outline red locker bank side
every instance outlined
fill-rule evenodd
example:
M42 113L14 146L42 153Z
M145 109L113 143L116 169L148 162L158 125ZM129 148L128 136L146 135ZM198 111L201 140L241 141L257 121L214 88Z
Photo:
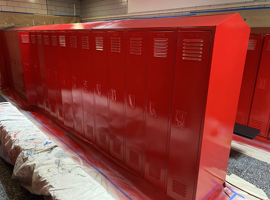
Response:
M241 83L241 79L243 72L245 60L250 29L240 16L237 14L217 26L215 32L211 62L211 66L208 77L208 89L206 95L205 108L203 116L201 131L200 158L198 165L198 179L196 193L196 199L202 199L208 195L207 191L223 184L225 180L232 137L232 133L234 128L235 117L238 102ZM225 160L216 162L217 159L222 157Z
M1 89L7 89L9 85L9 81L7 72L7 68L5 63L5 59L4 52L5 51L4 44L3 33L4 32L0 31L0 65L1 81Z
M251 34L249 40L246 59L245 64L242 82L241 86L241 90L239 99L237 112L236 119L236 123L238 123L247 126L249 118L254 91L255 85L255 83L257 76L261 54L263 39L263 34Z
M259 136L268 137L269 131L269 124L270 106L269 102L270 94L269 84L270 74L269 68L270 54L270 35L265 35L263 46L260 63L255 89L252 106L248 126L262 130L261 131Z

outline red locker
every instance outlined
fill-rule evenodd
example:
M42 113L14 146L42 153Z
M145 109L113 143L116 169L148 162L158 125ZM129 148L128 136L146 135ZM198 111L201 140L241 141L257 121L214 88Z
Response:
M91 48L90 48L93 44L92 42L90 45L91 36L91 32L89 31L80 31L79 33L78 46L81 50L80 51L80 61L82 78L82 89L83 111L84 116L83 114L84 123L83 121L84 132L85 138L92 142L95 142L94 127L94 83L93 78L94 80L93 60L93 56L91 52Z
M161 189L165 189L165 183L167 160L167 152L168 130L169 126L168 119L170 107L170 102L172 86L172 75L174 68L175 41L175 29L168 29L164 30L151 30L148 35L148 60L147 83L147 89L146 93L147 97L146 106L147 112L146 116L145 155L145 178Z
M44 108L46 111L50 112L49 101L48 95L47 78L47 73L45 63L45 56L44 51L45 53L44 46L43 35L42 31L38 31L36 32L38 47L39 59L40 63L40 67L42 83L43 96Z
M24 85L25 85L27 101L29 105L37 105L37 96L35 87L34 74L34 68L31 64L31 56L30 58L31 53L31 49L29 32L19 31L18 33L20 45L21 63L22 61L24 80ZM19 69L18 66L17 69Z
M108 96L108 76L107 55L108 49L107 39L107 35L105 31L93 31L92 34L93 54L94 83L94 90L95 120L95 132L97 144L102 150L109 151L109 119Z
M236 118L236 123L242 124L247 126L249 118L252 100L254 92L255 82L256 81L259 64L261 53L263 39L263 35L261 34L251 34L249 40L246 59L245 65L242 82L239 100Z
M37 103L38 107L43 108L44 108L44 98L43 94L42 81L40 65L39 58L38 43L36 33L33 31L30 32L31 54L31 63L32 67L34 70L34 80L37 96Z
M145 30L134 31L132 30L127 30L126 37L126 102L125 106L126 112L126 165L143 174L144 140L145 131L144 133L145 106L146 94L145 96L146 84L146 72L147 68L146 66L147 44L147 29Z
M250 115L250 117L248 125L250 127L256 128L260 130L260 136L267 137L268 137L269 134L270 106L269 100L270 96L270 88L269 84L270 76L269 64L270 60L270 35L266 35L264 41L263 46L260 63L257 79L251 110Z
M107 43L109 47L108 56L109 81L109 115L110 137L110 154L120 160L124 162L125 148L124 150L125 136L125 108L124 104L125 92L125 31L118 31L110 30L107 34Z
M207 73L209 66L209 56L211 35L211 31L186 31L180 30L178 33L176 59L173 90L171 127L170 144L168 167L168 195L176 199L192 199L194 188L193 184L195 180L196 160L199 146L201 123L203 116L203 111L202 107L204 106L207 81ZM180 147L182 150L178 151Z
M73 113L74 119L73 117L74 129L79 134L83 135L83 115L82 94L82 69L80 63L80 53L78 45L79 36L78 31L68 31L68 36L69 44L68 48L69 54L68 59L69 57L70 76L72 87L71 85L72 99L72 103Z
M72 105L71 80L71 76L69 58L68 59L69 53L70 41L68 37L67 31L62 30L57 32L59 45L58 50L58 56L59 60L58 64L59 70L59 74L61 85L62 106L62 113L60 109L59 114L63 113L62 115L64 119L64 124L69 127L73 128L73 112Z

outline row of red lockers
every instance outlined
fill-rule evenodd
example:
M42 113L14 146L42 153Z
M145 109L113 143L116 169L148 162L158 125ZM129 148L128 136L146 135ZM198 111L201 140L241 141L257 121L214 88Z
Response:
M270 28L252 28L248 46L248 47L243 77L236 120L236 124L237 123L258 129L261 131L259 135L264 137L269 138L270 106L270 88L269 84L270 76Z
M38 105L67 126L75 130L77 134L87 139L109 155L117 162L144 176L147 181L174 199L204 199L218 188L223 188L230 149L231 140L248 36L249 28L238 14L229 15L140 20L123 20L111 22L45 26L3 31L5 58L10 86L23 95L31 105Z

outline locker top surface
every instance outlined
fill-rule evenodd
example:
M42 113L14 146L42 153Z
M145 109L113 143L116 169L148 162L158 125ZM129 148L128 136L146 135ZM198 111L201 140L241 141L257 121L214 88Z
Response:
M119 20L107 21L94 22L65 24L49 25L36 26L21 28L15 28L5 30L7 31L12 31L16 30L21 31L45 31L56 30L54 31L61 30L79 30L102 29L121 29L144 28L166 28L181 27L185 28L200 27L216 27L222 24L226 23L230 23L231 26L234 26L234 22L237 21L242 20L242 25L247 27L247 25L238 13L233 14L211 15L203 16L181 17L164 18L146 19Z

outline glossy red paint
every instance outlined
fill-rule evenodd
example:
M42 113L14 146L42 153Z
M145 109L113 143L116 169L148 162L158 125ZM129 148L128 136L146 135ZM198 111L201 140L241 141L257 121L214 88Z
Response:
M245 65L242 82L241 89L238 106L236 118L236 123L242 124L247 126L250 114L251 105L253 97L256 80L258 71L261 54L263 39L263 34L251 34L249 40Z
M65 125L72 128L74 119L78 116L84 118L84 137L94 144L119 165L128 170L144 176L145 180L167 196L161 199L208 199L217 191L221 191L225 180L233 130L249 33L249 28L238 14L178 18L110 21L97 23L59 25L52 27L44 26L45 31L57 31L59 45L57 57L61 84L61 93ZM70 36L76 36L77 50L71 48L73 43ZM83 44L90 47L83 49ZM89 55L89 59L81 58ZM83 138L80 134L76 136Z
M269 134L270 106L269 100L270 96L270 89L269 85L270 75L269 65L270 55L270 35L266 35L264 39L263 47L261 57L260 63L255 90L252 104L248 126L259 129L261 130L260 135L264 137L268 137Z

